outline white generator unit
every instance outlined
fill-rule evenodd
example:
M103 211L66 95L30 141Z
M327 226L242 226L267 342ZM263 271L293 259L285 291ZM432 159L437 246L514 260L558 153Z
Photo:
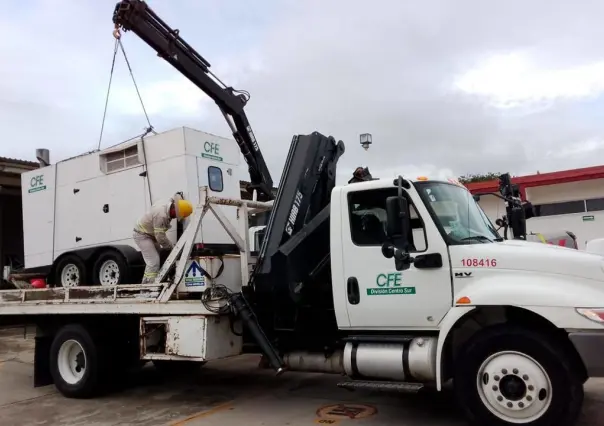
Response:
M44 271L51 285L62 286L94 284L111 285L135 281L135 270L141 272L144 264L132 236L136 220L155 204L169 201L178 192L195 205L199 204L201 187L209 187L209 195L239 199L240 195L239 163L240 151L235 141L185 127L181 127L158 134L140 137L103 150L88 153L22 174L22 192L25 266L28 271ZM239 253L232 240L213 215L209 214L196 238L206 252L199 256L218 253ZM233 224L240 224L234 209L226 209L222 211ZM168 236L174 244L177 240L177 223L173 221Z

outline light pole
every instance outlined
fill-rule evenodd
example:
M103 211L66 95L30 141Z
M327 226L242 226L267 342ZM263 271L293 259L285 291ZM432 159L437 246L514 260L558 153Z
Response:
M372 135L369 133L362 133L364 134L360 134L360 143L363 148L367 151L372 143Z

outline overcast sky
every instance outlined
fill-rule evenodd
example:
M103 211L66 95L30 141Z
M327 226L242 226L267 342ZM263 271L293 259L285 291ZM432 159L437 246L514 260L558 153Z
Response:
M212 70L228 84L252 93L246 110L275 181L279 179L292 135L318 131L344 141L347 149L339 164L338 174L346 180L355 166L368 166L375 176L424 173L455 175L496 171L524 174L604 164L604 2L597 0L568 1L524 0L489 1L479 0L373 0L230 0L148 0L157 13L212 64ZM97 148L113 47L112 22L113 0L0 0L0 118L1 130L0 155L33 160L35 147L50 148L52 162ZM160 131L184 125L228 137L230 132L214 103L130 32L122 38L154 128ZM141 133L146 123L123 59L118 58L102 146L112 145ZM359 145L359 133L371 132L374 144L366 153Z

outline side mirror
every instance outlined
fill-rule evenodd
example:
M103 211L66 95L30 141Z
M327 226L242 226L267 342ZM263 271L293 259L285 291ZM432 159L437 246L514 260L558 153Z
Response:
M407 242L408 231L410 223L408 203L404 197L394 196L386 198L386 208L387 216L386 233L388 238L400 240Z
M395 267L397 271L407 270L414 261L408 252L408 238L410 227L410 218L408 202L403 196L393 196L386 199L386 210L387 216L386 233L389 240L385 242L382 247L382 254L387 258L394 258L395 262Z
M511 214L510 225L512 229L513 237L516 239L526 239L526 219L524 214L525 212L523 206L516 206L512 208Z

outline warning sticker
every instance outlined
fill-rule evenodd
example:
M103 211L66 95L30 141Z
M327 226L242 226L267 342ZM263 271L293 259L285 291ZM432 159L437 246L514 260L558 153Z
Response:
M322 420L358 419L369 417L377 413L377 409L375 407L363 404L342 403L344 404L337 404L324 406L318 409L316 413L319 418L314 423L318 423ZM325 424L334 424L332 423L322 423Z
M190 262L190 263L186 271L184 279L186 287L199 286L205 286L205 277L202 269L198 261L194 260Z

